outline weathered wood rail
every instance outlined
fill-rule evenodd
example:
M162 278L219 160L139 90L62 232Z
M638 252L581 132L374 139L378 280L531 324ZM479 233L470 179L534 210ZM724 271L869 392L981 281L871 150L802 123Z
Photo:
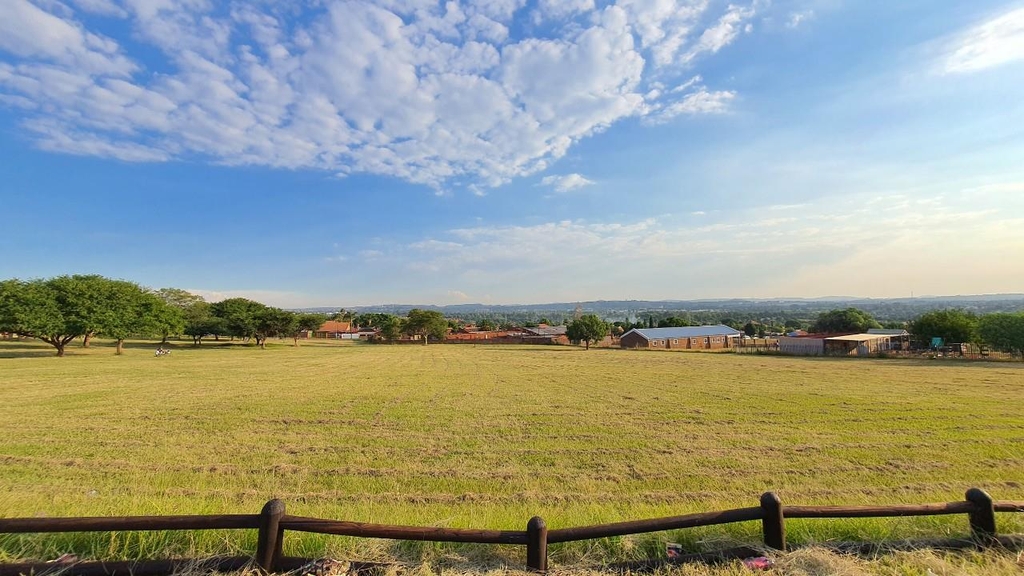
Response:
M521 545L526 547L526 566L541 573L548 569L548 544L761 520L764 546L778 550L787 549L785 519L895 517L967 514L972 545L983 547L997 545L996 512L1024 512L1024 501L995 501L982 489L970 488L960 502L878 506L785 506L776 494L768 492L761 496L759 506L669 517L572 528L548 529L542 517L532 517L523 531L401 526L330 520L286 515L283 501L271 499L257 515L162 516L59 518L0 518L0 534L117 531L257 529L257 549L254 557L233 557L202 560L153 560L102 562L0 564L0 576L35 575L57 571L66 576L155 576L169 574L187 567L200 567L220 571L238 570L253 564L266 574L293 570L312 560L283 556L282 549L285 530L368 538L487 544Z

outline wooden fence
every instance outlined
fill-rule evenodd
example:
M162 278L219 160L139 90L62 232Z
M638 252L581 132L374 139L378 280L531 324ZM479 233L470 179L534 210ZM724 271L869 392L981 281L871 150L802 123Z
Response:
M66 576L151 576L168 574L185 567L199 567L222 571L237 570L253 564L267 573L292 570L309 563L310 559L286 557L281 553L285 530L344 536L440 542L519 545L526 547L526 566L533 571L544 572L548 566L548 544L622 536L626 535L761 520L765 547L786 550L786 518L840 518L895 517L968 514L971 543L980 547L998 545L995 512L1024 512L1024 501L995 501L982 489L970 488L964 501L915 505L863 506L784 506L778 496L770 491L761 496L759 506L662 518L572 528L548 529L541 517L531 518L523 531L487 530L400 526L329 520L286 515L284 502L276 499L267 502L260 514L246 515L99 517L83 518L30 518L0 519L0 534L114 531L249 529L258 531L256 557L234 557L205 560L156 560L105 562L0 564L0 576L13 576L59 571Z

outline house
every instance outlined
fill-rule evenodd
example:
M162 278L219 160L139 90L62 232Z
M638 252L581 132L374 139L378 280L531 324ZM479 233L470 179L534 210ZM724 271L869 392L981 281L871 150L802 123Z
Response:
M312 335L316 338L333 338L337 339L344 338L351 338L350 335L357 331L353 327L351 322L343 321L328 320L321 325Z
M741 337L741 332L728 326L721 325L697 326L664 328L632 329L620 337L620 347L625 348L676 349L715 349L732 348L734 339Z

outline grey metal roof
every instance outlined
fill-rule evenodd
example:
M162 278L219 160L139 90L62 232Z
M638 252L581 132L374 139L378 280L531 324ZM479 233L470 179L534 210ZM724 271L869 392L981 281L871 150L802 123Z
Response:
M739 336L741 332L725 325L713 325L709 326L697 326L681 327L659 328L637 329L629 330L639 334L647 340L670 338L688 338L712 336Z
M904 329L868 329L866 333L868 334L877 335L904 336L909 335L908 331Z
M557 336L566 335L567 327L563 325L557 325L555 326L534 327L528 328L523 328L523 331L534 335L543 336Z

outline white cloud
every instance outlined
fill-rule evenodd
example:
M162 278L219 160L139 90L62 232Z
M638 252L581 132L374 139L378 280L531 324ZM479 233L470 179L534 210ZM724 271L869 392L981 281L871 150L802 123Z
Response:
M735 39L755 8L730 5L720 13L706 1L619 0L618 4L595 8L592 0L539 4L545 25L586 13L554 35L509 39L509 29L524 4L523 0L446 2L382 0L378 3L330 0L304 14L269 3L222 4L205 0L72 0L79 11L122 19L130 28L134 46L142 43L156 49L131 55L119 41L85 26L65 4L8 0L0 13L0 72L0 103L17 111L38 146L47 150L136 161L163 161L187 156L222 164L321 169L344 176L357 173L385 175L447 191L453 184L477 192L547 169L578 141L625 119L650 116L661 122L681 114L711 114L723 111L736 94L676 78L691 60L719 51ZM103 18L89 20L91 26L103 26Z
M979 198L952 196L924 202L889 194L875 199L842 197L795 205L757 206L725 216L717 213L695 220L689 214L677 220L669 216L622 222L557 221L531 225L494 225L452 229L434 237L389 250L385 263L391 269L404 266L412 279L426 288L458 282L460 289L471 294L492 293L498 301L551 301L560 299L721 297L850 294L868 296L895 296L915 291L934 293L969 293L981 284L1002 291L1018 290L1019 271L998 263L1010 252L1024 250L1024 239L1018 232L1024 221L1019 210L999 210L978 202ZM897 254L927 253L937 245L947 246L943 254L951 266L971 273L950 275L947 267L934 267L930 261L893 257ZM1016 183L980 188L989 200L1005 196L1002 191L1015 189ZM742 278L758 278L756 285L742 281L735 273L743 269ZM529 292L524 292L521 278L531 277Z
M685 52L682 57L683 62L688 62L705 53L714 54L731 43L742 31L750 32L747 23L756 13L754 6L746 7L734 5L730 5L727 11L715 25L703 31L695 45Z
M791 13L786 25L789 29L794 29L798 27L804 22L810 19L814 16L814 10L809 10L805 11Z
M553 175L544 177L541 181L541 185L552 187L556 192L563 193L594 184L594 182L577 173L563 175Z
M470 298L466 293L458 290L450 290L446 292L450 299L460 302L467 302Z
M960 73L973 72L1006 64L1011 62L1024 60L1024 8L1019 8L994 18L968 30L955 39L947 51L944 64L945 73Z
M666 122L679 115L720 114L728 111L730 102L735 99L736 95L735 91L719 91L711 92L701 85L695 92L688 93L685 97L666 106L654 108L645 120L651 123L661 123Z

